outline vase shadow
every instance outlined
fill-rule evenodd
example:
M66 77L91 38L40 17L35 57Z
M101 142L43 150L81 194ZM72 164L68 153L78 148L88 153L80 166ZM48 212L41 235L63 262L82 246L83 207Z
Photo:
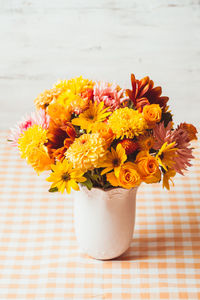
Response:
M187 238L188 237L184 238L180 229L181 228L177 228L177 231L175 228L171 236L168 235L167 237L158 233L158 236L153 237L147 236L145 237L133 238L130 246L128 250L116 259L114 260L120 261L143 260L147 259L164 258L170 255L172 257L180 256L184 256L184 251L186 248L193 251L194 254L198 255L200 250L200 230L195 229L195 236L191 235ZM188 245L184 244L188 239Z

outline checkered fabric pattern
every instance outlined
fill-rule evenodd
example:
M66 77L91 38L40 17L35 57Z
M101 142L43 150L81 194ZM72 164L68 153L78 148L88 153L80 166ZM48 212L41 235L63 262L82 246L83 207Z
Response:
M175 181L175 187L169 192L162 190L161 185L141 185L137 195L137 213L135 231L130 249L120 258L110 261L98 261L80 253L76 243L73 226L73 200L67 195L62 195L58 193L51 194L47 192L49 185L45 180L45 175L38 176L25 162L20 159L15 149L6 143L7 132L1 132L0 155L0 299L36 299L40 300L47 299L57 300L66 299L166 299L200 299L200 153L197 142L195 153L196 159L192 168L186 177L176 176Z

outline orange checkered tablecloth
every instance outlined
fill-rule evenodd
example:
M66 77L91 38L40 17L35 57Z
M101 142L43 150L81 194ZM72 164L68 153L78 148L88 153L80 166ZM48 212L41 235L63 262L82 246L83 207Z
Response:
M0 299L36 299L40 300L47 299L141 299L200 299L200 149L195 150L196 159L186 178L179 176L175 178L175 187L169 192L162 190L161 185L142 185L138 191L137 200L137 213L135 231L130 249L121 257L112 261L98 261L90 258L80 253L76 243L73 226L73 200L69 196L56 193L52 194L47 192L49 185L45 180L45 175L37 176L31 168L23 161L19 157L15 149L8 145L5 141L7 132L1 132L0 155Z

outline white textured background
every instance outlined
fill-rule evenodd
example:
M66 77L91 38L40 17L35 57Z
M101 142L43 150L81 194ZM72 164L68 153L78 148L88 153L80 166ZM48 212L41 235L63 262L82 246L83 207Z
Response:
M6 129L11 126L25 113L33 111L33 100L42 91L51 87L56 80L81 75L95 79L102 79L117 82L124 87L130 87L130 73L134 72L139 79L149 74L156 84L163 86L163 94L170 97L170 105L174 114L175 123L184 120L199 125L200 99L200 0L194 0L110 0L106 1L88 0L83 1L79 0L0 0L0 129Z

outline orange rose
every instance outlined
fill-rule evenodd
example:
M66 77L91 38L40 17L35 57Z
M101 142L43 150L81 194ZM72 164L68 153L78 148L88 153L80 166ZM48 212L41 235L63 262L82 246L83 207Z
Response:
M162 111L159 105L157 104L150 104L152 105L148 105L144 106L143 111L143 115L145 120L146 120L149 127L150 128L154 127L155 124L159 122L160 122L162 115Z
M124 188L129 189L137 186L140 184L141 180L140 181L140 176L137 170L137 166L133 163L131 162L127 162L122 165L119 173L119 177L116 177L114 173L115 172L109 173L107 175L107 180L114 186L120 186Z
M136 158L136 162L138 169L138 171L141 177L141 180L147 183L155 183L160 181L161 179L161 173L159 167L159 165L155 157L151 156L148 151L143 151L139 152Z

